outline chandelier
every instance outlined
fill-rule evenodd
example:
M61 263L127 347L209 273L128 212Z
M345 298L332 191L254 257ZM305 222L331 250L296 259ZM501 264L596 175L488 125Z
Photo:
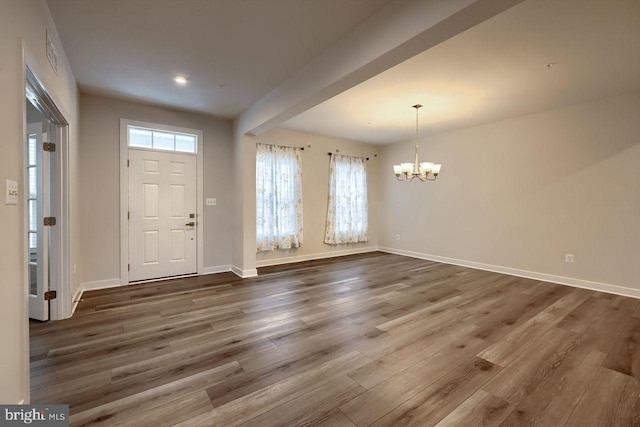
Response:
M418 151L418 111L423 105L417 104L411 107L416 109L416 129L415 152L415 158L413 163L408 162L394 165L394 171L398 181L410 181L417 177L422 181L435 181L443 165L430 162L419 162Z

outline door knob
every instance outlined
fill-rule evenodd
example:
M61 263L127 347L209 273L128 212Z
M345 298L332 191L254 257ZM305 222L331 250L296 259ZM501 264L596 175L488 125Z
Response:
M193 227L195 226L195 222L188 222L190 223L186 223L185 226Z

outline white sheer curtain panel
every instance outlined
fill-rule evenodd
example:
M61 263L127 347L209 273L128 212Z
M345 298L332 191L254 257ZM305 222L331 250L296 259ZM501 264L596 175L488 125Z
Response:
M257 252L301 247L303 242L302 178L301 163L301 148L270 145L258 143L256 150L256 198Z
M354 157L337 154L332 154L330 161L329 194L325 239L325 243L332 244L367 242L368 216L367 185L366 160L360 157Z

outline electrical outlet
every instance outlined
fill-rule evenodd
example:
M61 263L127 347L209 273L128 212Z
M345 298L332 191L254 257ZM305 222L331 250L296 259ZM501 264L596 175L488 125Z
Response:
M206 201L206 206L216 206L217 202L216 198L207 198Z
M574 255L575 254L566 253L565 256L565 262L568 263L574 263L575 258Z
M76 274L77 274L77 265L75 264L73 264L73 273Z
M19 193L18 192L18 183L15 181L7 179L6 182L6 205L17 205Z
M400 234L396 234L395 237L396 240L401 240L401 238Z

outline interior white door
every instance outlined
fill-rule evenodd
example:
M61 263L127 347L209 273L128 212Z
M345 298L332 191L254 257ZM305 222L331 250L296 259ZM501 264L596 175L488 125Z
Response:
M129 282L197 273L197 225L196 156L192 155L146 150L129 149Z
M44 122L29 124L27 128L27 201L28 247L29 318L44 321L49 320L49 303L45 298L45 294L49 289L49 228L43 225L45 216L49 216L49 153L43 150L43 144L47 135L43 127Z

